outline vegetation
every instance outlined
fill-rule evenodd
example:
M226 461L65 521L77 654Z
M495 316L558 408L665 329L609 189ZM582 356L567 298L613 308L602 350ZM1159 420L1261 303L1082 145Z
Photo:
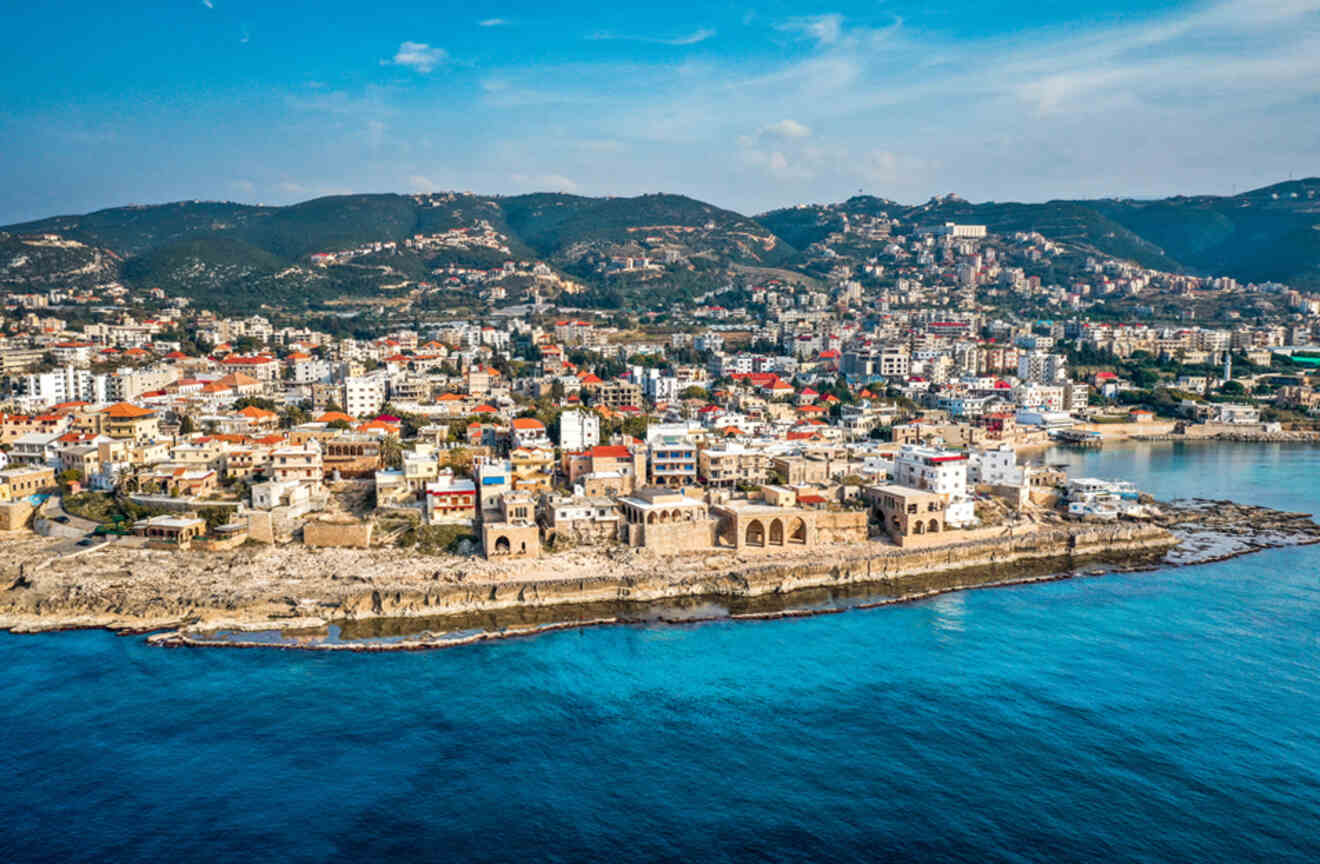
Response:
M842 216L887 214L917 225L951 221L983 223L995 232L1037 231L1077 253L1039 265L1047 281L1062 281L1092 251L1166 270L1230 275L1242 281L1285 281L1303 288L1320 285L1320 231L1314 230L1314 205L1320 179L1279 184L1232 197L1176 197L1153 202L1121 199L977 204L950 197L911 207L864 195L836 205L789 208L750 218L685 196L661 194L624 198L590 198L558 193L499 198L472 196L345 195L321 198L286 207L257 207L219 202L184 202L155 206L114 208L80 216L62 216L16 225L0 230L0 259L27 259L23 270L0 272L0 289L27 290L42 286L89 286L118 278L133 289L155 288L199 300L224 313L270 306L304 314L335 298L400 296L386 288L404 279L423 281L434 268L449 264L486 269L512 259L542 258L588 284L574 302L586 308L623 309L644 296L650 309L728 285L728 268L806 267L809 259L798 252L843 228ZM398 246L331 267L312 267L307 256L320 251L336 251L474 224L479 219L507 237L508 253L487 249L422 251ZM602 275L598 266L619 249L646 250L639 242L655 234L683 250L683 259L659 273ZM469 289L427 295L421 303L445 309L480 305ZM86 245L43 248L23 243L22 233L55 233ZM357 320L328 316L327 321L347 336L366 325L366 313Z

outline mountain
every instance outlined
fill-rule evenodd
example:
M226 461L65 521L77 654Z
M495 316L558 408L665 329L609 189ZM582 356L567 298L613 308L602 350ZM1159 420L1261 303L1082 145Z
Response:
M842 216L885 214L918 225L953 221L985 225L993 232L1035 231L1080 251L1093 251L1161 270L1231 276L1245 282L1282 281L1304 288L1320 288L1320 177L1281 183L1233 196L1183 196L1147 201L1128 199L1061 200L1038 203L996 202L972 203L950 195L912 207L863 195L838 204L801 206L768 212L755 218L761 224L799 249L820 241L842 225Z
M252 206L223 202L192 202L114 208L80 216L59 216L7 227L0 242L15 248L6 258L12 266L0 267L0 288L19 291L54 285L96 257L95 282L119 279L133 288L161 288L224 309L247 309L261 305L305 307L341 296L365 296L428 280L433 270L449 265L482 269L497 268L505 262L543 260L589 284L615 283L614 291L637 291L638 283L666 273L651 267L635 278L606 276L615 257L664 258L677 281L692 281L692 272L734 263L776 265L789 260L796 252L752 219L683 196L665 195L596 199L570 195L540 194L501 198L447 193L420 195L350 195L326 197L285 207ZM81 257L65 250L56 263L52 252L23 252L44 236L86 250ZM470 242L459 235L463 231L488 234L490 242ZM443 242L404 243L417 235L449 238ZM350 254L327 262L312 256L349 250Z
M1242 281L1284 281L1306 288L1320 287L1320 178L1281 183L1233 196L1181 196L1159 200L1107 199L1034 203L970 202L949 195L914 206L870 196L857 196L835 204L788 207L751 218L686 196L665 194L598 198L551 193L503 197L453 193L341 195L280 207L197 201L113 208L84 215L59 216L0 228L0 291L92 286L118 280L135 289L161 288L230 312L265 307L304 309L338 298L389 296L428 280L449 265L490 270L507 262L542 262L589 287L581 302L612 306L639 299L662 304L718 285L730 266L789 268L810 264L803 252L839 234L845 224L885 227L883 216L900 220L900 228L951 221L985 224L994 232L1036 231L1075 250L1129 259L1157 269L1234 277ZM885 240L884 230L847 234L841 254L862 255Z
M1095 210L1159 247L1165 254L1195 272L1229 275L1244 281L1278 281L1311 288L1320 287L1320 177L1281 183L1229 197L1204 196L1172 198L1148 202L1125 200L1091 202Z

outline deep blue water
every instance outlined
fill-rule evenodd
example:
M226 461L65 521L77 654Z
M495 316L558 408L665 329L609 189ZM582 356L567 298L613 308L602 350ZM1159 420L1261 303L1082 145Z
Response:
M1269 552L1220 564L947 595L928 602L811 619L587 630L437 652L365 656L255 650L147 648L141 640L96 632L0 637L0 861L368 861L373 860L750 861L943 859L969 861L1320 861L1320 547ZM1161 496L1200 494L1320 511L1320 450L1221 446L1177 448L1161 445L1070 457L1091 475L1132 478Z

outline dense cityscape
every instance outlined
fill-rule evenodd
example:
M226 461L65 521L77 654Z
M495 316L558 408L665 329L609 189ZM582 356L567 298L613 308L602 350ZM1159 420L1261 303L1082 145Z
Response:
M437 262L432 277L388 287L403 298L326 317L323 312L227 315L157 287L137 292L116 281L9 294L1 350L8 410L0 422L4 523L66 538L62 554L80 554L107 542L223 550L248 542L401 547L437 554L516 558L615 544L666 555L878 540L904 545L957 542L1001 533L1008 526L1071 519L1141 518L1129 489L1068 477L1031 457L1053 441L1089 448L1117 438L1309 439L1315 435L1318 297L1284 285L1160 271L1032 231L993 233L985 225L911 220L837 206L807 209L819 230L793 270L728 266L687 297L646 303L703 258L688 234L710 234L714 224L627 226L625 240L578 249L588 283L640 288L635 305L580 306L592 289L545 262L495 258L487 269ZM381 260L399 248L509 253L509 238L478 218L472 227L309 254L312 269ZM32 249L78 243L50 233L14 235ZM450 313L436 313L423 299L441 289L460 292ZM436 207L455 196L414 196Z

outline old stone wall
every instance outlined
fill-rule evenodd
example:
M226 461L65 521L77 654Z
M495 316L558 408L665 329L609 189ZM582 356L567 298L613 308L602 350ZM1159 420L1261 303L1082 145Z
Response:
M373 529L371 523L352 521L324 520L312 520L303 527L303 543L310 547L338 547L369 548Z
M858 511L819 511L816 515L817 543L822 544L853 543L865 542L868 538L869 515L866 510Z

